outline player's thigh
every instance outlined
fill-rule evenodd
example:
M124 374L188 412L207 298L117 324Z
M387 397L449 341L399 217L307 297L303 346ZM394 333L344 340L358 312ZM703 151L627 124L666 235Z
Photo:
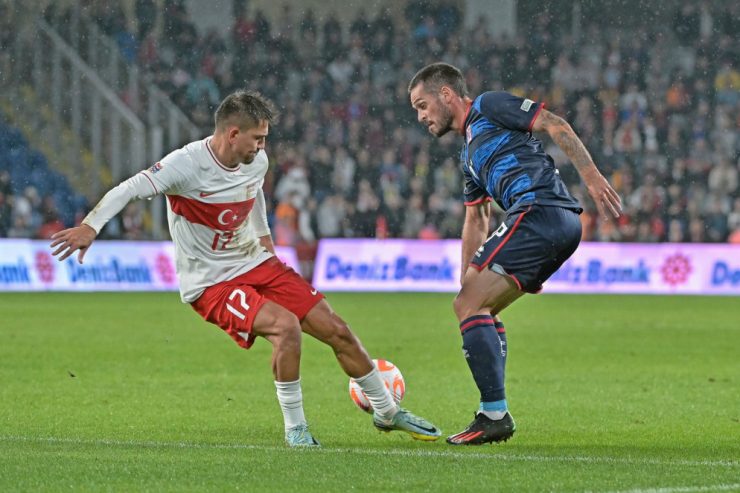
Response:
M300 343L300 336L301 328L298 318L291 312L277 303L266 300L257 313L254 319L251 329L251 333L255 336L260 336L265 338L274 344L285 342Z
M270 271L269 281L258 286L259 293L269 300L274 302L293 313L301 322L313 308L324 299L323 295L292 269L274 257L265 263L265 269Z
M464 276L462 286L454 302L455 313L461 321L471 316L490 313L495 314L499 313L513 302L524 294L519 288L517 284L511 277L486 269L479 271L474 268L469 268Z
M254 342L256 335L253 330L255 320L264 304L268 301L251 286L245 283L234 280L217 284L206 289L202 295L195 301L191 305L205 320L216 325L226 332L237 344L246 349L250 348Z
M304 332L321 341L333 345L336 343L359 344L359 340L352 333L347 324L331 307L325 299L323 299L311 309L302 321L301 325Z
M515 282L520 291L536 293L542 289L542 285L577 248L581 235L580 221L576 212L556 207L533 206L524 211L509 215L494 233L490 236L476 253L469 268L483 272L487 270L495 274L506 276Z

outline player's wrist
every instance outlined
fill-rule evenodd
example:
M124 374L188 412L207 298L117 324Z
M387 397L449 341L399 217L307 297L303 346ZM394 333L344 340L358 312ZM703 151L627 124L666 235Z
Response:
M98 231L94 227L87 223L83 222L80 225L80 227L92 233L93 237L97 237Z

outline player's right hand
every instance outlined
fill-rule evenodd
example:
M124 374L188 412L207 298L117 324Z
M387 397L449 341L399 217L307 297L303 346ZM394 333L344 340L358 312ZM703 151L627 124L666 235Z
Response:
M66 259L79 249L78 261L81 265L88 248L94 240L97 234L93 228L83 223L82 225L57 232L51 236L52 241L50 248L59 247L51 253L53 256L62 255L57 260L62 261Z
M608 221L611 215L614 219L620 217L622 213L622 203L620 197L602 174L596 172L595 176L585 180L588 192L594 201L601 217Z

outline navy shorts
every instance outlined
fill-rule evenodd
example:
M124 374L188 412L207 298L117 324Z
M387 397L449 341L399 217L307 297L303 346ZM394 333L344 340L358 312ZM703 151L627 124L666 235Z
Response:
M511 277L516 283L521 291L535 293L540 291L544 282L574 253L580 242L582 230L579 214L572 210L556 207L532 205L527 210L508 215L503 222L475 253L470 265L480 271L487 267L495 272Z

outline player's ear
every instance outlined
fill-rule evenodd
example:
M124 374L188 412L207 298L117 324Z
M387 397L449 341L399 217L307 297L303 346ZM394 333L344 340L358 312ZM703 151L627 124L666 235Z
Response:
M229 142L233 142L233 140L237 137L240 132L240 130L238 126L233 126L229 128L228 133L228 138Z

